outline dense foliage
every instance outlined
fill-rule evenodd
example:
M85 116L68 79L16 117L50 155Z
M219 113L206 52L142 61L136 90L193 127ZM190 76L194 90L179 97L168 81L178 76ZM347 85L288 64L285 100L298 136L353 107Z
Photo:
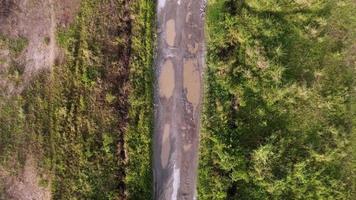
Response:
M355 199L352 189L355 179L350 149L355 134L352 127L355 116L354 82L355 72L355 37L356 19L354 2L349 0L266 1L248 0L223 0L210 2L208 13L208 67L206 71L206 95L201 150L199 199Z

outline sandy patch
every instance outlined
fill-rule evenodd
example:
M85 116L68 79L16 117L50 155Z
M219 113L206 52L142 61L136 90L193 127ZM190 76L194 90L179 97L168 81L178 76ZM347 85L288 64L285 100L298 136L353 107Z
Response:
M6 86L13 89L9 89L8 94L20 93L36 73L43 70L50 70L54 64L58 52L58 48L56 42L57 23L63 26L67 25L73 20L75 13L79 10L80 0L63 0L59 1L51 0L7 0L3 1L0 1L0 34L6 37L15 40L19 38L23 38L26 39L27 43L26 47L20 52L20 55L16 56L12 55L10 60L25 68L22 77L22 84L14 84L10 81L4 80L1 82L6 82ZM4 65L0 66L4 69ZM5 85L5 83L0 83L0 84Z
M6 193L7 199L12 200L50 200L51 196L50 185L46 188L39 186L39 177L37 173L37 167L36 162L32 155L28 155L26 161L22 174L18 177L8 177L6 183L5 182L6 188Z

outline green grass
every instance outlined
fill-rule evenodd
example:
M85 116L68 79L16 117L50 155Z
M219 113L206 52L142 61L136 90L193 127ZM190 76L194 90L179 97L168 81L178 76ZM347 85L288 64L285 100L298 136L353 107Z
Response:
M133 18L132 35L122 18L124 11L122 1L114 1L114 5L109 4L104 0L95 2L86 0L81 3L80 11L74 22L68 30L58 30L57 41L65 54L65 60L53 67L52 72L40 72L21 95L9 98L1 96L0 111L0 122L5 125L0 126L0 137L5 139L0 141L0 165L10 168L11 159L24 162L26 153L31 151L38 157L40 173L50 174L54 199L121 199L126 197L130 199L151 199L151 168L152 98L152 70L154 35L152 31L154 24L154 2L144 0L130 4ZM26 47L27 41L20 39L13 41L1 38L0 43L10 49L14 57ZM12 67L8 76L21 75L21 68ZM40 184L46 185L50 181L44 178ZM131 64L127 65L125 60L129 55ZM113 5L116 11L112 12Z
M352 1L321 1L298 5L299 2L279 1L264 2L250 0L246 1L215 1L209 2L207 21L208 39L208 47L206 77L206 86L201 143L199 181L199 199L351 199L351 185L346 182L350 169L344 166L352 159L347 154L349 146L350 134L356 134L351 131L353 115L349 108L350 102L350 88L354 88L353 78L355 74L353 62L348 61L348 53L353 40L356 21L352 9L356 7Z
M10 38L0 34L0 48L4 48L2 47L8 48L13 57L18 57L28 45L28 39L23 37L14 38Z
M141 0L131 5L134 11L135 19L133 23L132 52L131 68L130 71L131 93L129 99L130 106L129 115L131 119L125 139L127 145L128 155L128 159L126 183L130 199L152 199L152 161L152 153L153 117L153 58L155 39L155 17L154 13L155 7L154 1L148 0Z

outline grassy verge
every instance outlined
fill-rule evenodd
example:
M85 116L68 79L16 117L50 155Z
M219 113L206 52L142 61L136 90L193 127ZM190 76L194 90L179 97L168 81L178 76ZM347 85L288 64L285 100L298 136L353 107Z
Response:
M27 154L32 153L38 157L40 174L51 174L51 180L43 178L40 183L44 185L52 183L53 199L151 199L151 159L152 95L152 68L154 36L153 32L154 2L147 0L142 0L133 2L116 0L109 3L105 0L95 1L83 0L79 12L69 30L60 30L57 35L57 40L64 55L58 58L52 72L40 72L21 95L10 97L0 96L0 136L5 139L0 141L0 165L9 169L13 167L12 161L20 169ZM26 42L20 41L13 44L14 53L21 51Z
M128 159L126 183L130 199L152 199L152 181L151 154L153 118L153 62L155 38L155 2L151 0L140 0L132 3L132 9L134 13L135 20L133 21L132 40L132 51L130 77L131 86L130 103L130 112L129 110L130 121L126 137L126 141L128 154Z
M346 56L349 51L356 21L352 10L355 6L352 1L328 1L308 2L273 1L265 2L251 0L241 1L227 1L210 1L207 18L208 30L208 65L206 75L206 92L200 162L199 199L350 199L351 185L346 182L349 169L344 165L351 160L348 154L353 116L350 110L350 92L354 87L353 78L355 74L353 62L348 62Z

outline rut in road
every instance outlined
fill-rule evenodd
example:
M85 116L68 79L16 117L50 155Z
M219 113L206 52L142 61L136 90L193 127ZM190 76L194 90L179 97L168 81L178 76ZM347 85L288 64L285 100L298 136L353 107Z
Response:
M200 111L202 95L202 76L203 72L205 48L204 31L204 17L206 0L180 0L174 1L159 0L157 8L158 32L158 45L156 61L155 74L156 79L155 86L155 106L154 163L154 199L170 200L183 199L185 200L196 199L196 188L200 118Z

